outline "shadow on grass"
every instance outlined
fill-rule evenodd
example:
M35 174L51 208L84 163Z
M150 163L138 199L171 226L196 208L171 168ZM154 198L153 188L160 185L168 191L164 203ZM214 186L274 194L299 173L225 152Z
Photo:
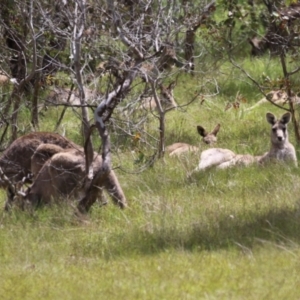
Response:
M199 223L191 225L181 229L176 228L158 228L151 231L143 229L134 230L123 236L111 237L109 249L102 252L106 258L120 255L124 256L132 254L143 255L151 255L169 249L178 249L190 251L197 251L227 249L238 245L250 249L259 242L264 241L287 246L291 245L300 244L300 222L298 210L290 211L280 210L282 211L272 211L259 217L253 215L253 220L246 222L240 223L238 219L231 218L221 219L213 226ZM89 249L95 254L96 249ZM100 245L97 245L98 251Z
M106 234L93 234L87 234L81 224L78 226L85 232L71 241L71 252L84 256L101 257L108 259L120 256L145 255L152 255L167 250L202 251L213 251L223 249L228 249L241 246L250 249L262 241L266 241L275 245L280 245L291 246L300 245L300 209L277 208L261 215L255 214L247 215L247 221L241 216L221 216L214 221L205 222L199 219L199 221L179 226L162 222L157 225L141 227L133 224L133 227L118 229L118 232L110 231ZM69 228L72 215L61 217L62 221L58 223L59 217L54 214L54 218L49 218L46 210L43 215L40 211L37 218L30 218L23 214L17 214L10 216L6 215L6 219L11 219L12 224L16 223L22 226L25 231L41 225L45 227L44 218L49 226L49 231L52 227Z

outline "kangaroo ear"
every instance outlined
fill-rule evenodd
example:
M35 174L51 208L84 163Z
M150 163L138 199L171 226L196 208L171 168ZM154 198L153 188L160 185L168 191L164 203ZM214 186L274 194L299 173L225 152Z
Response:
M197 130L200 136L204 137L208 134L204 128L202 126L198 125L197 128Z
M276 117L272 113L268 112L267 114L266 112L266 118L267 122L271 124L272 125L274 125L276 121Z
M212 135L217 136L218 131L219 133L220 128L220 124L217 124L215 128L212 130L211 134L214 134Z
M291 117L291 113L290 112L286 112L288 113L283 114L280 120L281 123L284 124L288 124L290 121Z

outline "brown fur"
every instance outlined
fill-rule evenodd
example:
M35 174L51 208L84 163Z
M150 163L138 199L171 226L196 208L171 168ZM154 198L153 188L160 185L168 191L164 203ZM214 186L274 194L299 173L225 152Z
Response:
M58 134L46 132L33 132L17 139L4 151L0 157L0 166L7 177L14 183L21 181L25 177L31 174L31 158L34 153L40 144L54 144L59 146L62 148L72 148L79 149L80 147L71 141ZM7 183L0 179L0 188L7 188Z
M82 199L79 204L79 210L86 213L98 197L103 198L103 189L107 190L114 202L122 208L126 208L126 199L114 171L110 171L109 173L102 176L95 176L91 183L90 187L86 187L85 180L86 176L85 167L85 158L82 151L75 149L63 149L58 146L42 144L37 149L32 158L32 166L35 172L39 170L31 187L27 190L25 198L31 206L35 207L41 204L47 204L51 203L53 199L57 199L64 198L64 199L73 198ZM92 163L93 173L96 175L101 173L102 159L97 153L94 153L94 159Z
M31 172L33 176L33 178L37 178L36 177L43 166L47 160L51 158L54 154L65 151L65 149L64 149L58 145L52 144L41 144L36 150L32 156L31 159Z

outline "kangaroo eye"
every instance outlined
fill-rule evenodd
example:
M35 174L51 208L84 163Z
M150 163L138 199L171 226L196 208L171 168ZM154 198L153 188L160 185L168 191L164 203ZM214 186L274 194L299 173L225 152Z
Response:
M278 130L276 128L272 128L272 130L274 133Z
M282 131L285 132L286 130L286 128L282 128Z

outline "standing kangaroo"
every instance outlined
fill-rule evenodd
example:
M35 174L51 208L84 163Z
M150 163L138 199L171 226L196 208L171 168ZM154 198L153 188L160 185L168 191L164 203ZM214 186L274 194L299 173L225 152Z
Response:
M269 112L266 116L267 121L272 125L271 132L271 149L262 156L254 156L247 154L236 154L229 149L213 148L203 151L201 155L199 164L195 171L199 171L214 167L218 169L223 169L234 166L247 166L256 162L260 164L264 164L272 160L281 160L285 162L292 161L297 167L297 160L294 146L288 141L288 136L287 125L290 121L292 115L288 112L283 114L281 118L277 120L273 114Z
M189 152L195 152L199 151L199 147L195 146L185 143L175 143L166 147L166 152L168 152L170 157L171 156L178 156L184 153ZM220 129L220 124L217 124L215 128L210 132L207 132L203 127L199 125L197 126L197 130L200 136L202 136L202 141L206 144L211 145L217 142L217 135Z

